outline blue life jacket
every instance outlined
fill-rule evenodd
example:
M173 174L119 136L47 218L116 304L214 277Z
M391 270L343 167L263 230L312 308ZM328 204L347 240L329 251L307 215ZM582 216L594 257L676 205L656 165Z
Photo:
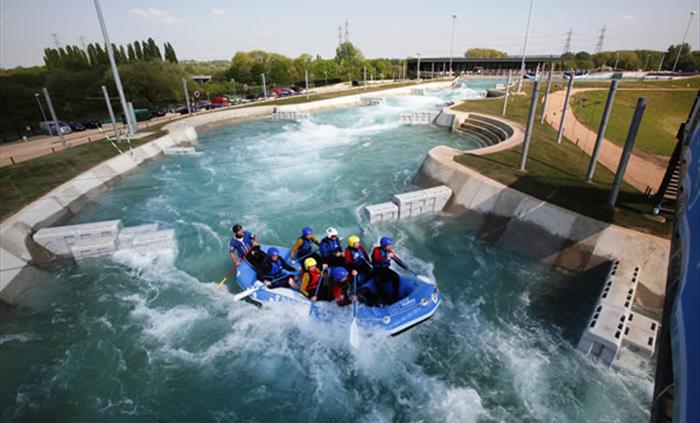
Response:
M312 252L314 245L313 239L309 239L303 236L299 238L304 242L301 246L297 251L297 258L300 258L304 256L308 255Z
M350 247L350 251L353 258L353 264L364 264L367 259L362 249L360 248L354 248Z
M282 259L278 258L277 260L270 259L271 269L262 276L269 279L274 280L282 276L282 269L283 271L282 263Z
M342 252L342 247L338 239L332 239L328 237L324 237L320 242L319 251L321 256L325 257L329 257L333 255L338 252Z
M388 257L389 252L381 247L375 247L372 254L372 264L375 269L386 269L390 267L391 263ZM375 254L378 254L385 259L380 262L374 260Z
M253 235L248 231L244 231L242 239L239 239L234 236L231 239L229 243L229 251L237 253L238 257L242 259L245 254L249 251L253 244Z

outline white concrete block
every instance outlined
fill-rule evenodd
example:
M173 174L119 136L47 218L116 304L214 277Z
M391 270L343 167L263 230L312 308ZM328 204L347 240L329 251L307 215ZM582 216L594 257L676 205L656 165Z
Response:
M426 95L426 90L422 88L412 88L411 90L411 94L414 95L418 95L422 96Z
M194 155L197 153L194 147L171 147L169 148L165 148L162 152L166 155Z
M366 106L373 105L380 105L384 103L385 99L381 97L362 97L361 99L361 103Z
M628 318L628 325L624 332L623 344L633 350L641 353L646 356L650 357L654 354L659 327L659 322L655 320L637 313L631 312Z
M152 224L147 224L131 227L126 227L122 229L119 233L118 238L118 248L128 248L132 247L134 238L141 234L156 232L158 230L158 226L157 222Z
M93 240L103 238L114 238L116 239L122 227L122 221L117 219L117 220L102 221L78 225L74 225L76 230L76 234L79 240Z
M177 245L175 236L175 232L172 228L165 230L161 230L153 232L140 233L135 235L131 241L131 245L127 248L132 249L148 251L149 250L177 250Z
M122 225L120 220L107 221L84 224L63 226L39 229L33 236L34 241L54 254L65 257L73 254L73 246L83 241L99 240L104 238L115 240L117 237Z
M396 204L389 202L385 202L387 203L382 203L365 207L364 210L370 224L379 222L397 220L399 217L399 208Z
M106 237L102 238L80 240L70 247L73 256L76 260L80 260L93 257L97 257L112 254L116 249L116 238L110 237Z
M598 357L605 365L611 365L617 354L622 343L622 339L626 328L629 311L620 309L602 304L598 304L588 324L578 345L578 349L584 352Z

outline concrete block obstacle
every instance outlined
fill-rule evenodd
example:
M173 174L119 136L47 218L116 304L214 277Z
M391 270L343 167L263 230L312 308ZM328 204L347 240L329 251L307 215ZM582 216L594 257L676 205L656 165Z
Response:
M383 97L362 97L361 100L361 104L367 106L380 105L384 104L385 100Z
M310 113L306 113L295 111L286 111L276 110L271 114L270 119L275 120L291 120L295 121L306 120L310 119Z
M416 112L401 114L400 119L402 124L419 125L430 125L435 121L439 114L439 112L429 111L431 112Z
M386 221L410 218L428 214L434 214L442 211L452 195L452 190L446 186L442 185L436 187L394 195L392 202L383 203L375 205L365 206L364 211L369 223L376 223Z
M620 349L624 345L647 356L653 356L659 324L657 321L631 311L639 281L640 266L621 266L620 260L614 260L607 276L593 313L582 335L577 347L580 351L595 357L607 366L613 365Z
M171 148L166 148L163 150L163 154L168 155L196 155L197 152L194 147L169 147Z
M120 250L131 249L144 252L149 250L154 251L170 250L175 251L177 247L174 230L159 230L157 224L148 224L131 227L123 227L121 220L111 220L99 222L44 228L36 232L33 237L35 242L57 256L63 258L72 258L78 261L88 258L97 257L108 255Z
M411 88L411 95L417 95L422 96L426 95L426 90L423 88Z

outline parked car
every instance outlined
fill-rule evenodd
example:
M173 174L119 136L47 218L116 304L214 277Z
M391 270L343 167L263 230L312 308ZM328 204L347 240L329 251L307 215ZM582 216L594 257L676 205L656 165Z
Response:
M43 121L39 123L39 127L43 135L58 135L59 130L62 135L72 133L71 127L67 123L59 121L58 124L58 129L53 121Z
M151 110L151 113L152 117L162 117L166 115L166 110L162 108L157 108L159 109L155 109Z
M84 131L86 130L86 126L79 122L68 122L68 124L74 133L75 132L79 132Z
M84 126L88 129L96 129L101 127L102 126L102 122L98 120L94 119L92 119L82 122Z
M178 113L182 115L182 114L186 114L188 113L188 109L187 106L181 106L174 109L173 110L174 113Z

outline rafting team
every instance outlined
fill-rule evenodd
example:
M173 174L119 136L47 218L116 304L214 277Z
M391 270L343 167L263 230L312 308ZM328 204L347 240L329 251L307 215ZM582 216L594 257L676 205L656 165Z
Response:
M326 228L326 236L319 242L311 228L305 226L291 249L289 263L281 256L277 248L271 247L266 252L261 249L256 235L246 230L241 225L237 224L232 227L233 235L229 244L230 256L237 266L244 259L255 269L258 280L262 282L269 288L288 287L299 291L312 301L335 301L337 305L344 306L358 300L371 306L394 303L399 299L399 275L390 268L392 259L405 269L405 265L393 251L394 240L386 235L380 239L380 245L374 248L370 257L357 235L348 236L348 246L343 250L337 230L332 227ZM295 276L287 272L297 272L296 263L302 266L300 274ZM357 298L353 294L353 282L355 278L357 286ZM368 285L371 280L375 281L376 291Z

